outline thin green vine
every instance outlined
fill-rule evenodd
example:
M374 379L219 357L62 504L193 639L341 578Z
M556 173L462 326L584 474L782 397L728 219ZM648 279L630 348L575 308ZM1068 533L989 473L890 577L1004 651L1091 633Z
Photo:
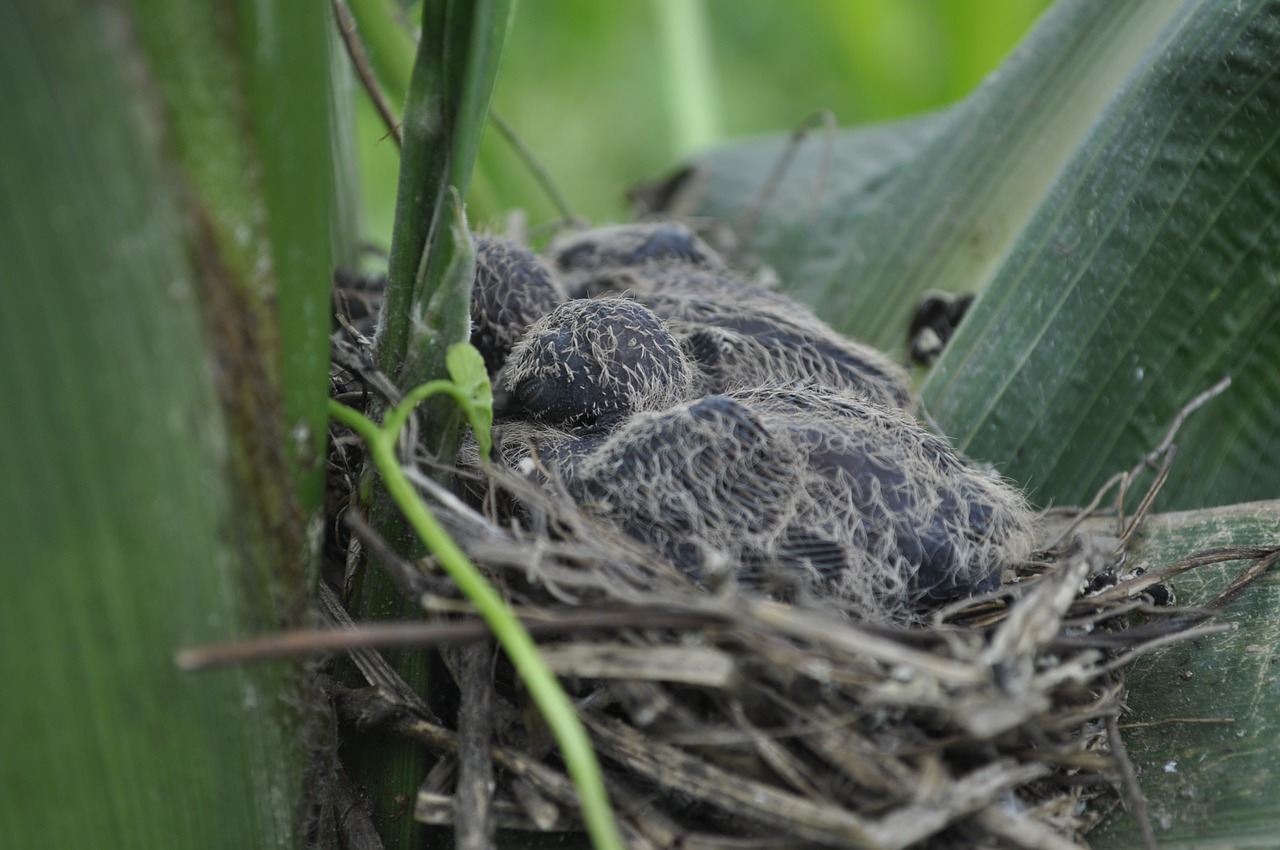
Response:
M451 346L448 353L449 370L453 380L433 380L416 388L385 416L381 427L358 412L335 401L329 401L330 417L353 430L363 439L389 493L423 543L480 614L518 672L559 745L570 776L578 792L583 820L595 850L621 850L624 846L607 795L596 754L571 701L540 654L532 638L505 602L438 522L407 477L394 451L399 433L415 406L432 395L446 393L458 403L472 424L483 456L490 452L489 431L492 419L492 402L487 375L480 382L473 369L480 356L467 342Z

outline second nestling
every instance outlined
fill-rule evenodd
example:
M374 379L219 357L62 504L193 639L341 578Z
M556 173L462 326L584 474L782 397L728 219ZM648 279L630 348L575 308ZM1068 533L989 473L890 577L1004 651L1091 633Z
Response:
M834 595L868 620L900 620L922 602L945 600L995 587L1004 567L1030 554L1031 515L1019 493L998 479L964 464L943 440L924 430L907 414L843 390L797 380L718 394L701 394L684 350L653 311L629 299L604 298L566 302L535 324L512 352L503 375L511 401L503 458L512 466L534 453L587 512L650 545L697 578L707 580L707 569L726 562L739 584L783 596Z

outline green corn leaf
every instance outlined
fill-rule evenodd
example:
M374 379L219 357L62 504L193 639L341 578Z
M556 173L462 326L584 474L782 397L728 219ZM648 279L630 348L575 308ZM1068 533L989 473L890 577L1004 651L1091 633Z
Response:
M1189 400L1228 374L1232 386L1186 420L1175 441L1181 447L1158 503L1166 509L1230 504L1280 495L1280 457L1273 448L1280 423L1280 355L1274 331L1280 316L1280 4L1274 2L1121 4L1086 1L1058 3L1019 50L973 96L947 110L893 125L839 134L825 165L820 135L807 142L748 238L746 252L776 267L785 285L842 328L885 346L900 347L912 305L927 288L983 293L922 388L925 410L962 449L1021 482L1041 504L1085 502L1114 472L1131 468L1157 445ZM1129 702L1135 722L1233 717L1232 724L1179 722L1140 728L1129 739L1163 847L1269 846L1280 819L1269 790L1280 738L1268 710L1279 687L1273 661L1277 576L1267 575L1224 616L1240 622L1239 632L1154 654L1134 668ZM1273 500L1152 521L1135 557L1153 564L1226 543L1275 544L1280 538L1280 507ZM716 152L696 163L672 200L679 210L745 220L784 142L776 138ZM1191 605L1225 582L1229 573L1209 569L1179 580L1179 596ZM1117 815L1100 832L1095 847L1136 847L1135 828Z
M1159 846L1165 850L1271 846L1280 820L1280 798L1271 791L1280 753L1280 718L1274 709L1280 688L1280 636L1275 613L1280 607L1280 571L1273 569L1258 579L1209 623L1232 623L1238 628L1167 647L1140 658L1127 673L1129 711L1120 718L1122 736L1141 785ZM1133 545L1126 568L1151 569L1214 547L1276 545L1280 502L1270 501L1153 516ZM1169 582L1179 605L1196 606L1207 602L1246 567L1244 561L1199 566ZM1120 809L1087 837L1096 850L1119 850L1142 846L1135 821ZM1083 531L1114 534L1114 521L1088 520Z
M1275 233L1278 103L1276 5L1262 2L1234 5L1190 0L1181 4L1059 3L1021 47L971 98L938 114L838 136L826 162L820 136L806 142L772 202L763 208L746 250L775 266L787 288L821 309L838 327L880 345L900 348L912 305L925 289L986 291L923 390L928 411L961 448L1027 485L1041 503L1086 500L1112 471L1130 466L1152 447L1183 404L1226 374L1234 379L1230 392L1184 429L1182 442L1197 449L1179 459L1162 505L1186 508L1276 495L1280 458L1265 449L1280 425L1280 395L1274 327L1280 307ZM773 140L720 151L695 164L696 179L673 202L706 214L745 218L783 144Z
M1280 458L1271 446L1280 427L1280 336L1280 146L1280 6L1271 2L1229 6L1203 2L1179 18L1097 121L925 386L925 401L940 425L969 453L1001 462L1003 470L1030 487L1040 503L1084 501L1116 469L1129 467L1158 441L1183 404L1224 376L1232 377L1231 389L1189 420L1178 437L1183 450L1161 497L1163 507L1188 508L1274 497L1280 489Z
M830 138L820 130L811 130L773 193L765 192L771 175L791 145L789 137L771 137L727 147L696 160L671 205L677 210L738 222L756 218L743 251L744 259L767 262L778 272L786 290L821 309L836 328L884 349L901 350L912 305L925 290L978 291L998 268L1001 260L1093 122L1172 17L1186 13L1176 3L1154 0L1119 4L1096 0L1065 0L1055 5L1002 67L965 101L939 112L901 122L841 132Z
M231 13L201 2L84 4L56 0L0 6L0 91L9 120L0 139L0 205L15 213L0 232L8 285L0 318L0 349L11 380L7 412L0 417L0 510L6 518L5 548L14 581L0 600L0 674L14 686L0 738L5 792L0 798L0 843L7 847L295 847L303 842L303 771L314 696L294 665L273 665L192 678L175 669L172 653L180 646L228 639L295 621L304 610L313 571L306 526L320 503L324 424L327 306L334 185L327 8L314 4L243 3Z

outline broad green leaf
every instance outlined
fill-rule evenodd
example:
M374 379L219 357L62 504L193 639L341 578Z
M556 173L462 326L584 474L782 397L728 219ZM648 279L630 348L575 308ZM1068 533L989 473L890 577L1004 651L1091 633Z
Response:
M1211 622L1238 624L1236 630L1166 647L1138 660L1127 673L1129 711L1120 718L1123 737L1144 793L1161 850L1201 850L1273 846L1280 817L1280 797L1274 793L1275 776L1280 767L1280 718L1275 709L1280 697L1280 627L1274 612L1280 608L1280 570L1264 574ZM1280 544L1277 532L1280 502L1275 501L1152 516L1132 550L1129 567L1156 567L1213 547ZM1169 582L1180 605L1196 606L1207 602L1245 568L1245 561L1196 567ZM1119 850L1141 846L1136 826L1126 812L1116 811L1088 840L1098 850ZM1107 534L1108 523L1098 519L1085 527Z
M1280 374L1275 333L1280 285L1275 252L1277 93L1277 8L1268 2L1119 4L1088 0L1058 4L1003 67L970 98L946 111L837 138L830 167L821 171L821 138L809 140L746 248L777 268L784 283L844 329L883 346L899 346L915 298L925 289L983 290L993 281L923 390L927 410L961 448L1027 485L1040 503L1084 501L1114 471L1129 467L1158 442L1179 408L1227 373L1233 388L1183 430L1184 453L1162 498L1165 507L1190 507L1274 496L1280 483L1280 458L1266 449L1280 427ZM717 153L700 162L705 188L698 212L740 218L758 192L778 141ZM694 179L679 204L699 200ZM811 220L814 192L821 187L821 208Z
M321 298L320 338L324 332L332 201L326 12L320 5L245 8L238 32L214 6L198 2L86 4L58 1L0 5L0 97L9 120L0 141L0 204L12 213L0 235L8 282L0 318L0 350L11 390L0 423L0 510L6 518L5 552L12 578L0 602L0 675L13 686L0 738L0 842L7 847L297 847L301 842L304 723L294 710L307 699L298 670L282 665L188 677L173 666L174 649L277 627L298 614L309 588L305 519L298 492L318 497L314 472L298 478L299 464L314 470L320 430L291 447L285 436L326 394L322 359L310 329L280 330L274 300L307 312ZM276 107L296 125L269 128L289 136L257 146ZM317 95L319 104L293 109L274 100L297 90ZM284 224L291 192L313 208ZM280 339L289 338L299 358L281 357ZM289 150L297 165L269 176ZM294 42L285 47L272 38L286 31ZM300 382L284 393L281 376Z
M1187 420L1161 504L1190 507L1277 497L1280 468L1273 446L1280 423L1278 216L1280 3L1183 2L1137 12L1139 4L1083 2L1057 5L1015 56L975 96L945 112L838 138L831 168L821 172L819 140L808 142L748 248L779 269L784 283L851 330L883 345L898 345L915 295L927 288L985 291L922 391L928 411L962 448L1029 486L1039 502L1085 502L1111 473L1131 467L1161 440L1183 404L1228 373L1232 388ZM1279 741L1268 716L1278 693L1273 661L1277 576L1269 575L1226 614L1243 625L1238 635L1171 649L1140 662L1130 680L1134 720L1236 716L1233 726L1173 722L1129 736L1164 847L1271 846L1280 817L1270 791ZM1225 542L1275 544L1280 533L1280 505L1270 502L1151 523L1138 558L1154 564ZM677 199L698 211L737 219L757 194L778 141L714 154L705 160L703 199L694 179ZM1210 568L1176 581L1182 601L1195 604L1228 574ZM1136 847L1135 832L1115 819L1096 841L1102 847ZM814 184L824 187L818 219L810 220Z
M759 224L747 236L743 259L767 262L779 273L783 287L820 310L836 328L885 349L901 349L911 309L920 294L929 289L979 291L999 266L1007 251L1096 117L1171 18L1185 14L1178 4L1161 0L1111 4L1105 0L1064 0L1051 9L1015 53L971 97L947 110L902 122L826 136L821 130L811 130L773 198L760 209ZM790 142L786 136L733 145L693 161L693 172L670 203L676 211L740 222L749 217Z
M246 334L271 354L256 353L243 346L232 346L225 355L245 360L232 368L261 374L266 382L283 388L284 424L292 438L283 444L298 473L307 509L318 509L322 498L330 275L335 207L335 123L331 93L330 15L327 10L282 8L270 0L242 0L233 29L214 9L196 1L133 0L138 37L155 70L154 81L167 121L166 131L209 239L236 285L233 301L217 305L224 322L243 325L227 332ZM264 427L244 428L244 439L271 441ZM277 451L276 446L245 446L246 453Z
M248 71L247 86L265 205L265 227L274 273L285 423L290 438L285 445L304 480L304 495L310 508L319 508L323 497L327 418L326 411L333 249L329 243L335 222L335 162L337 125L330 88L332 19L329 11L310 4L280 4L275 0L241 0L241 53Z
M1116 470L1130 467L1158 442L1182 405L1227 374L1234 380L1229 390L1187 421L1177 440L1183 448L1160 500L1165 507L1195 507L1274 497L1280 492L1280 455L1273 450L1280 424L1280 147L1280 3L1196 4L1172 26L1099 118L927 382L923 398L941 428L969 453L999 463L1005 473L1030 486L1038 502L1080 503Z

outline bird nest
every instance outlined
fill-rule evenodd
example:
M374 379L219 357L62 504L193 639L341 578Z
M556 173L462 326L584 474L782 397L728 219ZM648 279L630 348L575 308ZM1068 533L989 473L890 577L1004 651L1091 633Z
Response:
M1080 533L1081 513L1045 518L1034 557L1007 570L997 590L924 612L907 627L867 624L834 599L802 594L787 603L736 586L730 569L695 581L661 554L585 514L567 495L496 465L459 473L488 493L487 508L468 505L437 483L441 469L406 440L405 467L438 518L519 614L570 694L603 764L607 789L628 846L639 848L904 847L1080 848L1089 829L1124 800L1142 809L1117 722L1125 701L1125 668L1152 648L1196 634L1198 623L1266 565L1260 561L1219 599L1205 600L1195 616L1170 606L1164 582L1200 564L1244 556L1230 552L1139 569L1126 561L1140 515L1111 537ZM411 564L397 556L348 504L362 468L361 448L349 433L337 428L330 465L338 548L351 568L366 561L390 572L399 589L421 604L426 623L384 628L370 643L437 645L457 693L452 705L413 691L372 648L350 651L369 688L332 685L331 694L341 719L384 728L437 757L411 805L416 820L454 827L460 846L484 846L493 829L548 833L581 832L575 791L550 737L478 619L429 557ZM394 391L357 351L342 343L336 358L345 398L372 400ZM352 624L340 601L344 577L338 569L322 598L324 615L332 624ZM510 498L525 506L522 523L512 522L497 506Z

